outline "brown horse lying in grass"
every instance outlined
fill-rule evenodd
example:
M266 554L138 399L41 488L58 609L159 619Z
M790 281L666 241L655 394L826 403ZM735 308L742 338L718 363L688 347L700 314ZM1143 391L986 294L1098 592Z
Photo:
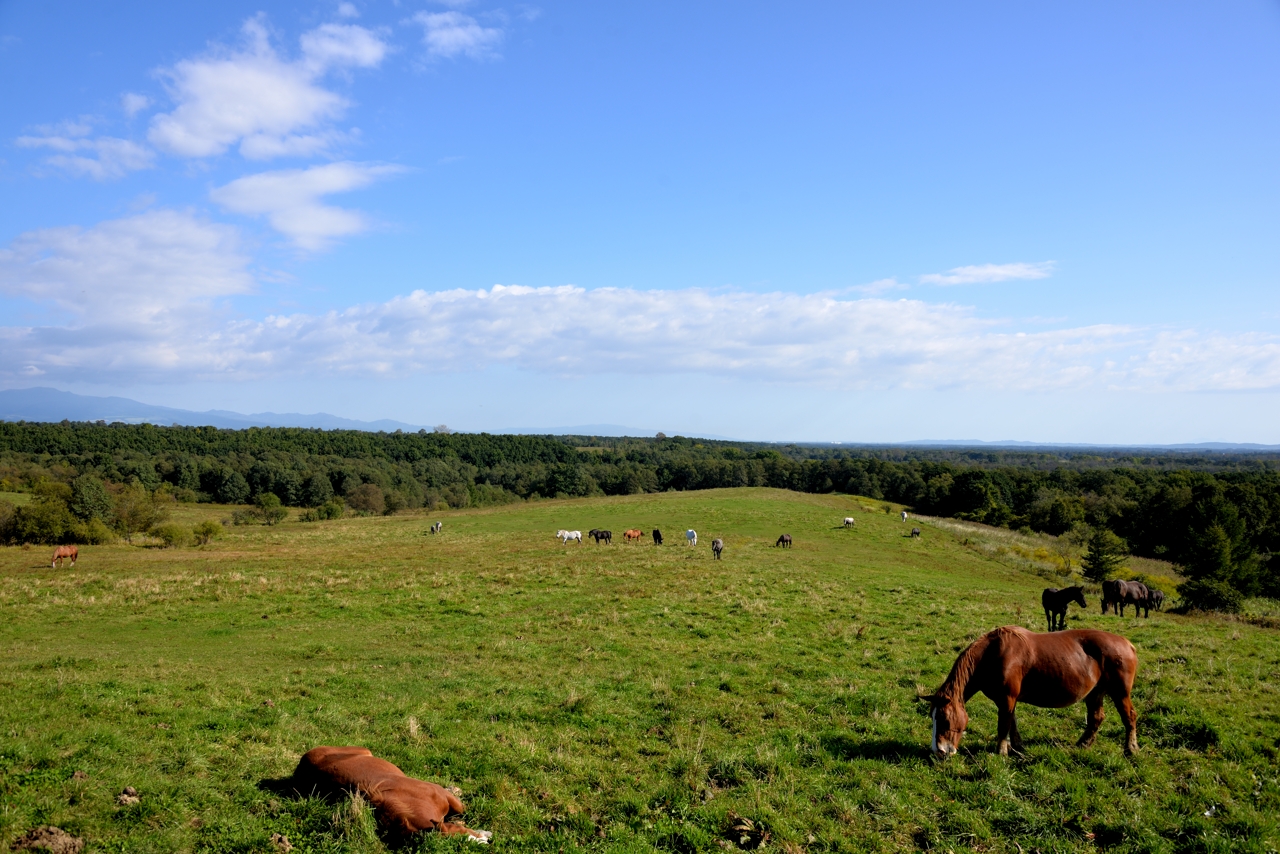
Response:
M387 761L373 756L367 748L326 746L312 749L303 756L293 775L293 785L302 794L332 795L342 791L360 793L372 805L380 827L392 835L403 839L420 832L433 830L448 834L466 834L471 840L487 844L492 837L491 832L471 829L457 821L447 821L447 817L461 815L466 810L455 793L439 785L406 776L398 767Z
M942 759L956 752L969 720L964 704L979 690L996 704L998 712L998 753L1006 756L1011 746L1019 752L1022 746L1014 712L1019 700L1038 707L1063 708L1084 700L1088 713L1086 729L1077 744L1091 746L1102 723L1104 698L1110 696L1121 716L1126 730L1125 754L1137 753L1136 714L1129 698L1137 669L1137 655L1130 641L1117 635L1095 630L1073 630L1041 634L1012 626L995 629L974 642L960 654L947 678L935 694L923 698L930 701L933 726L933 754Z
M78 556L78 549L74 546L59 546L55 549L51 563L51 567L58 567L61 561L69 560L72 567L74 567Z

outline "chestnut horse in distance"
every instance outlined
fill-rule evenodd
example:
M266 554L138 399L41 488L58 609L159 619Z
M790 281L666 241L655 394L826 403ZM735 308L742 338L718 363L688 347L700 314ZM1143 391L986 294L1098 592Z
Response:
M51 563L51 568L55 568L59 566L61 561L69 560L72 567L74 567L78 556L78 551L77 547L68 545L59 546L55 549Z
M933 728L932 752L943 760L956 752L969 720L964 704L979 690L996 704L998 712L998 753L1007 756L1009 749L1022 750L1015 714L1019 700L1038 707L1063 708L1084 700L1087 710L1087 726L1077 745L1091 746L1102 723L1104 699L1109 696L1117 707L1126 731L1125 754L1137 753L1136 716L1130 697L1138 663L1134 646L1122 636L1095 630L1074 630L1037 634L1020 627L1008 626L996 629L979 638L961 653L944 683L928 700Z

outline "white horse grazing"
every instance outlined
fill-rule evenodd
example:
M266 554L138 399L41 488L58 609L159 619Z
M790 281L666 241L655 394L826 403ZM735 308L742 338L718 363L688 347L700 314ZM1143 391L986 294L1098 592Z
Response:
M697 540L697 535L696 530L690 529L686 531L686 536L689 546L696 546Z
M854 527L855 523L855 519L852 517L845 517L843 521L843 527L847 528Z
M908 514L906 510L901 511L901 518L903 522L906 522L908 518Z
M566 544L569 540L576 540L580 545L582 541L582 535L580 531L567 531L563 530L557 533L562 539L562 544Z

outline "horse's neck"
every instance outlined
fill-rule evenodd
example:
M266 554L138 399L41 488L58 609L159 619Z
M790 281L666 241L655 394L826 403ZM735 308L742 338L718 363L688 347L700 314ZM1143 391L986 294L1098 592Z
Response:
M989 636L983 636L968 647L957 659L949 675L937 693L945 698L958 697L966 702L978 690L979 672L991 640Z

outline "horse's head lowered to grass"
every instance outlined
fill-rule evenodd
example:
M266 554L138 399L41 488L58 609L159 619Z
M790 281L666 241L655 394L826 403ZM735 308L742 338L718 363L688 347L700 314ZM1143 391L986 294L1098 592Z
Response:
M920 698L930 704L930 717L932 725L931 751L936 758L945 759L957 752L969 720L963 699L958 696L945 697L939 694L933 694Z

